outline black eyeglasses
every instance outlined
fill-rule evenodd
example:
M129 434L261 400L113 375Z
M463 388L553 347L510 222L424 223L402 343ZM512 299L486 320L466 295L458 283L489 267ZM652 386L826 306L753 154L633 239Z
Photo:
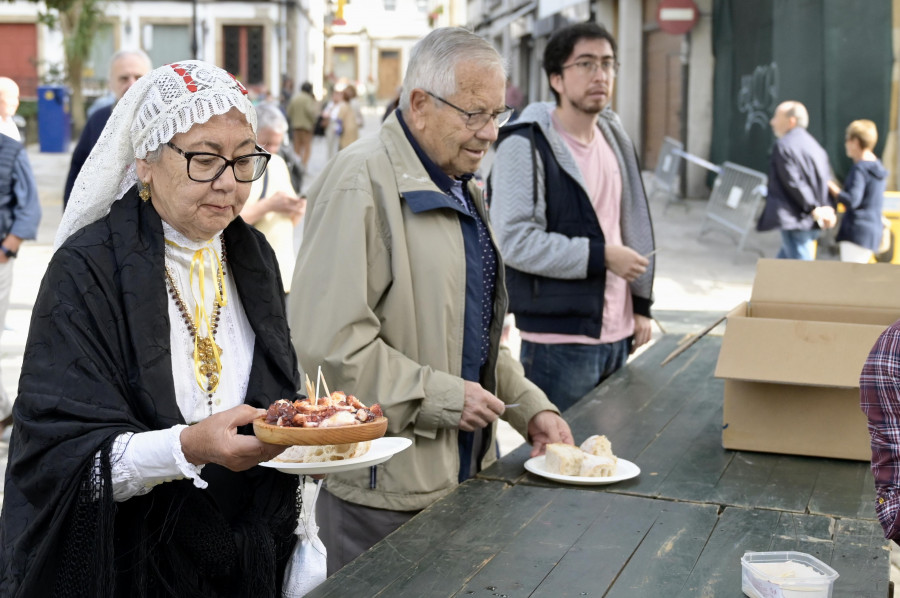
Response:
M169 142L165 144L185 158L188 177L195 182L211 182L221 176L227 167L231 165L236 181L244 183L254 182L264 174L271 155L255 144L256 153L239 156L231 160L215 153L199 152L186 152Z
M570 64L561 66L561 71L574 66L580 74L588 76L594 76L599 69L608 77L615 77L619 67L619 63L613 59L606 59L598 60L587 59L580 60Z
M466 117L466 127L470 130L481 130L491 119L495 122L498 128L507 123L515 110L508 106L503 110L498 112L469 112L451 103L445 99L427 90L427 94L456 110Z

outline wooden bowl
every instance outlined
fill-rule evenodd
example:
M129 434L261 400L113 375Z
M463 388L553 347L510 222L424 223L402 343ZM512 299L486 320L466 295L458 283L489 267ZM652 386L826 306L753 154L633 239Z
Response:
M324 445L341 444L373 440L381 437L385 434L388 421L386 417L380 417L371 422L361 424L321 428L303 428L279 426L266 423L265 418L261 417L253 421L254 432L257 438L265 443L283 445Z

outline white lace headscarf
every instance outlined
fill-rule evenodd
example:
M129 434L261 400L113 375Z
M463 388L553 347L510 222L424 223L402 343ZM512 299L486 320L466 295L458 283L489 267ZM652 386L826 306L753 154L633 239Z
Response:
M157 68L138 80L117 103L98 140L84 164L77 178L55 239L54 250L60 247L71 234L106 215L114 201L119 200L138 180L134 160L142 159L178 134L187 132L195 125L207 122L211 117L224 114L234 108L244 113L255 134L257 127L256 114L244 86L225 70L203 61L182 61Z

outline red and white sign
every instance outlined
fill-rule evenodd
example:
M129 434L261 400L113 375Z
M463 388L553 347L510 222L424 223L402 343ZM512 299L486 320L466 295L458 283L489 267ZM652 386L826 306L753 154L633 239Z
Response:
M678 35L687 33L695 26L699 19L699 11L693 0L661 0L658 6L657 13L657 20L661 30L667 33Z

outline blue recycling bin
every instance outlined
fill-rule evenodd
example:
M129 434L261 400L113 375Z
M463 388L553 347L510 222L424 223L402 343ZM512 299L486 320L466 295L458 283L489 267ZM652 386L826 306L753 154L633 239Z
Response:
M38 115L39 143L41 152L57 153L66 152L70 143L71 133L71 120L68 88L61 86L47 85L38 87Z

